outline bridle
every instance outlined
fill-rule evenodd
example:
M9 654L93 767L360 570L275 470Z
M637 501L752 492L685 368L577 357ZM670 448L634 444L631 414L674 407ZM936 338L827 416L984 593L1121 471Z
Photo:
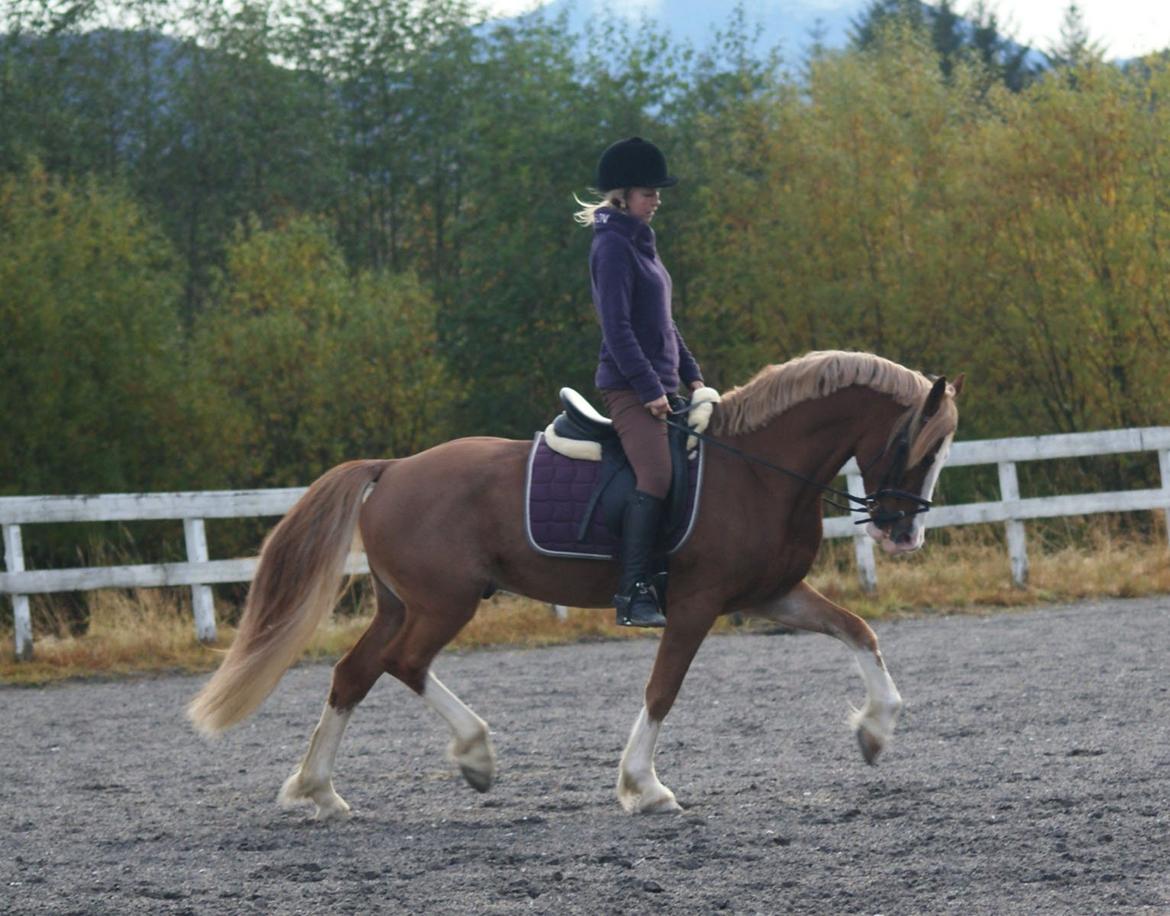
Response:
M930 500L891 485L891 481L898 481L904 473L910 447L910 431L912 420L904 423L898 433L862 470L862 476L893 448L893 457L876 492L860 496L822 484L806 476L722 442L707 434L697 432L684 423L670 418L661 418L666 425L736 455L745 460L784 474L835 498L847 500L844 504L826 496L821 497L829 505L848 512L864 511L868 515L854 521L854 524L872 523L879 528L891 525L905 518L929 511L932 504ZM884 510L880 504L883 499L895 499L915 504L913 509ZM685 416L695 405L687 404L671 411L671 417Z
M870 517L855 523L871 521L877 526L891 525L907 517L927 512L933 503L920 495L891 486L891 482L900 480L905 473L910 447L910 434L913 421L912 417L904 423L892 442L893 455L877 491L864 497ZM915 504L915 508L907 510L884 510L878 504L883 499L897 499ZM862 476L891 449L890 443L862 470Z

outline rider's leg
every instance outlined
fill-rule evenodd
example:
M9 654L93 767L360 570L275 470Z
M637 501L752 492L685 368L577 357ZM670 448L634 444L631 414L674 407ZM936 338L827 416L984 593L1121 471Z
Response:
M656 550L663 505L671 483L671 464L665 424L653 417L633 390L606 390L601 393L636 477L636 490L631 496L623 515L622 543L620 552L621 574L618 591L614 599L619 625L636 626L663 626L665 622L657 597L651 586L651 564Z

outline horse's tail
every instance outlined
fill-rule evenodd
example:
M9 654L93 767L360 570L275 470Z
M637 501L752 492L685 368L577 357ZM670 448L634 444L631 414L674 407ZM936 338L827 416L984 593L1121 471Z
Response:
M356 460L336 466L317 480L265 539L236 637L217 672L188 706L187 713L197 729L207 734L215 734L243 720L263 702L304 648L322 619L331 611L337 599L341 579L366 491L379 477L390 460Z

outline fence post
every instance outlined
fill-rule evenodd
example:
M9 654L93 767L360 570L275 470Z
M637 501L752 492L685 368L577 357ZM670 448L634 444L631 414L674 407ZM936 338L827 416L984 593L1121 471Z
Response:
M1159 461L1161 476L1161 488L1166 491L1168 504L1170 504L1170 448L1159 451ZM1170 544L1170 506L1165 511L1166 527L1168 544Z
M15 656L17 660L30 660L33 653L33 643L29 599L27 595L11 594L13 608ZM2 525L6 567L9 572L15 573L25 571L20 525Z
M216 638L216 625L212 589L206 585L196 584L191 586L196 635L200 642L214 642ZM206 563L209 559L204 520L200 518L183 520L188 562L196 563Z
M859 579L863 592L874 593L877 589L877 575L873 541L866 532L864 525L857 525L853 539ZM847 489L851 495L864 498L866 494L864 480L860 474L847 474ZM853 509L858 516L864 518L868 514L862 509Z
M1022 521L1012 519L1005 523L1013 581L1015 585L1022 588L1027 584L1029 573L1029 565L1027 553L1025 529ZM1018 501L1020 497L1016 466L1014 462L1003 462L998 464L1001 498L1002 502Z
M553 604L549 606L558 621L565 621L568 617L568 610L567 606L559 604Z

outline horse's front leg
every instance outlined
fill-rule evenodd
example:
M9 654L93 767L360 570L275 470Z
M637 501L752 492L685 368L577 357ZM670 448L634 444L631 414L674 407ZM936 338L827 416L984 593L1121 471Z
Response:
M695 654L714 620L715 614L697 614L695 608L680 604L669 612L651 675L646 687L644 705L635 722L620 762L617 793L623 808L629 813L652 813L675 812L681 810L673 792L659 781L654 764L655 749L662 722L672 706Z
M854 711L851 721L862 753L867 763L873 764L890 740L902 705L902 699L886 667L874 632L864 620L826 598L805 582L801 582L785 595L745 612L800 629L823 633L837 638L853 649L867 689L867 697L863 709Z

